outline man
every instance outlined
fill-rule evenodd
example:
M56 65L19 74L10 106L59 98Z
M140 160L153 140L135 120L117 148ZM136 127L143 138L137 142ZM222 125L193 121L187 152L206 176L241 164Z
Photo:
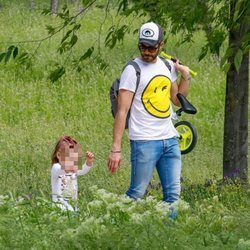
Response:
M117 171L121 161L121 144L125 126L126 117L130 108L129 130L129 134L131 150L131 181L130 186L126 194L130 197L134 199L142 198L153 175L154 168L156 168L162 185L163 193L163 200L171 204L179 198L180 194L181 156L177 138L178 134L174 127L171 118L171 105L170 100L175 106L181 106L176 95L180 93L186 96L188 92L190 76L188 67L169 61L171 68L171 72L162 60L157 56L163 46L163 30L157 23L150 22L142 25L139 31L139 45L140 57L135 59L141 70L140 81L136 90L136 71L132 65L128 65L124 70L121 76L118 99L118 110L115 118L113 132L113 141L107 164L109 170L113 173ZM177 83L177 70L181 75L178 85Z

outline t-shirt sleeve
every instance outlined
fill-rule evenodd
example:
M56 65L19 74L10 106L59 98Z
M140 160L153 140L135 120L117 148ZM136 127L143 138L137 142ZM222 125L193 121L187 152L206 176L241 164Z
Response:
M171 70L171 81L172 83L176 81L178 77L178 72L173 62L174 61L168 60L169 64L170 62Z
M136 71L132 65L127 65L122 73L120 80L120 84L119 89L130 90L128 91L135 92L136 88L136 82L137 80Z

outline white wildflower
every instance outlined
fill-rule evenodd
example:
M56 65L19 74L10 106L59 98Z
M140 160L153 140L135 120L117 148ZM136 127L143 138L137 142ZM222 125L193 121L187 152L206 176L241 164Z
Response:
M122 195L118 198L120 198L121 202L126 204L130 204L134 203L134 199L133 199L126 195Z
M249 250L250 248L250 240L248 240L240 239L237 246L237 249L242 250Z
M145 200L146 203L155 203L156 201L155 197L151 196L147 196Z
M215 196L213 196L212 200L215 202L219 202L219 199L217 195Z
M157 213L157 215L161 217L165 217L168 216L169 212L169 209L170 207L168 203L161 201L162 202L158 202L155 207L155 209Z
M134 212L135 211L136 211L137 206L135 205L137 205L135 202L131 204L130 205L127 209L127 212L130 214Z
M92 216L91 216L81 223L81 224L76 230L79 235L81 235L82 232L84 232L88 231L93 232L97 230L97 231L101 229L101 226L103 222L103 219L101 218L96 218Z
M118 199L118 196L115 194L107 192L105 189L98 189L96 192L97 197L102 200L106 202L110 202L115 201Z
M99 188L95 185L94 185L89 188L91 192L95 193L98 189Z
M144 212L142 215L143 219L146 220L151 217L152 217L152 215L151 211L147 210L149 211Z
M185 211L190 209L190 206L188 202L187 204L187 202L180 199L180 200L177 201L177 204L179 211Z
M142 223L143 219L143 215L142 214L134 213L131 215L131 221L137 224L138 224Z
M0 195L0 205L4 204L9 198L6 194L6 196L2 195Z
M98 200L94 200L90 202L89 202L87 206L90 208L98 208L103 205L103 201Z

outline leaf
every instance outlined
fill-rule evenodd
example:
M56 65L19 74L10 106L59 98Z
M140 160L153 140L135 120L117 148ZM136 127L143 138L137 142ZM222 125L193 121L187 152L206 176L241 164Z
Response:
M214 29L208 37L209 45L211 53L215 54L219 56L219 52L222 45L226 37L226 33L223 31Z
M75 34L73 35L72 35L70 43L71 45L72 48L76 43L78 39L78 38Z
M229 57L231 57L233 53L233 49L230 47L228 47L225 54L221 59L220 64L220 65L222 68L224 64L225 65Z
M58 68L50 73L50 74L48 78L53 82L57 81L60 77L62 77L65 73L66 72L64 67L60 67Z
M61 54L70 49L69 42L65 42L67 41L63 42L59 48L57 49L59 52Z
M123 39L125 34L128 27L126 26L128 25L123 25L122 27L117 30L117 37L118 41L124 40Z
M241 48L242 48L244 52L242 53L245 53L249 51L250 49L250 30L244 34L242 38L242 43Z
M7 49L12 51L13 51L13 50L15 47L16 46L12 45Z
M119 30L114 30L116 31L111 31L107 36L105 40L105 46L111 48L111 49L114 48L115 44L116 45L118 33L116 32Z
M111 26L109 29L109 33L107 35L105 39L105 43L107 44L110 39L110 36L113 35L114 31L114 26Z
M15 47L13 51L13 58L15 59L17 57L18 53L18 47Z
M222 70L223 70L226 75L229 70L231 65L230 63L225 63L222 68Z
M67 12L68 10L67 4L64 4L62 10L63 12Z
M81 24L76 24L73 28L73 30L78 30L81 26Z
M67 32L63 38L62 37L61 44L69 37L69 36L73 30L71 30L67 31Z
M117 13L118 11L118 14L121 10L124 11L127 9L128 5L128 0L122 0L119 5Z
M46 25L46 30L47 28L48 34L49 34L53 35L55 32L55 28L54 27L50 25Z
M198 59L198 61L201 61L206 55L208 51L208 46L207 45L203 47Z
M237 21L241 16L244 10L244 9L243 7L243 11L241 7L243 3L244 5L244 0L238 0L236 3L235 10L233 18L233 22L237 22Z
M6 64L9 60L11 56L12 52L15 47L15 45L14 47L13 45L9 47L6 54L5 58L5 62Z
M80 57L79 61L82 61L91 56L94 50L94 47L93 46L91 47Z
M6 54L5 52L3 53L1 53L0 56L0 62L5 58Z
M234 58L234 63L237 73L239 73L239 71L241 64L243 56L243 53L241 49L238 49L238 50Z

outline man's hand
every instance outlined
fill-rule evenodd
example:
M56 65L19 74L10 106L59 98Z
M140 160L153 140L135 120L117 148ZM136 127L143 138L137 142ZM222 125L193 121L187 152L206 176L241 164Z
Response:
M107 164L108 168L108 169L111 173L115 173L118 169L120 165L121 161L121 152L119 151L111 151L109 155Z
M175 65L175 66L177 70L178 71L180 72L183 79L187 81L191 79L190 78L189 67L186 66L179 63L179 60L176 60Z

